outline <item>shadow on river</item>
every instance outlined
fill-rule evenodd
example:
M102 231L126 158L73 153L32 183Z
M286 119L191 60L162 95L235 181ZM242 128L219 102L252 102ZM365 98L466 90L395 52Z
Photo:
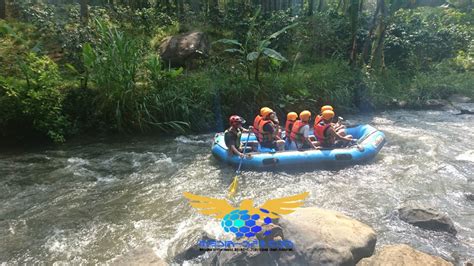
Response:
M25 262L62 262L93 263L108 262L120 255L137 248L150 247L162 258L171 259L192 231L203 229L220 235L218 221L202 215L191 209L181 194L186 191L213 197L224 198L234 173L233 169L216 161L210 154L211 134L166 139L136 138L119 141L82 144L75 143L33 152L0 155L0 240L0 260L8 263ZM455 116L455 111L413 111L402 110L382 112L371 117L357 116L345 117L349 124L368 123L383 131L388 139L386 145L371 163L334 170L318 170L299 172L257 172L247 171L243 173L235 201L253 197L258 205L270 198L282 197L305 191L311 192L304 206L315 206L340 211L373 227L378 235L377 246L395 243L406 243L422 251L437 255L454 262L461 262L474 257L474 188L473 184L474 160L474 116L466 115ZM458 232L457 236L421 229L399 220L396 209L409 201L429 206L447 214L453 220Z

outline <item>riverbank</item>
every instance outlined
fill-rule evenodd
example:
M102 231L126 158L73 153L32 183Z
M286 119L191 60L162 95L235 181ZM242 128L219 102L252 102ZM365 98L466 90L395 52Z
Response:
M358 19L331 5L324 10L298 17L288 10L259 13L253 4L241 3L216 13L227 15L211 18L207 12L193 12L185 16L159 7L111 6L98 4L79 10L79 6L63 3L53 5L40 2L36 4L10 3L6 17L0 21L1 47L0 52L0 135L4 141L21 143L28 140L48 141L61 143L73 137L93 134L139 134L144 132L197 133L223 130L229 116L236 113L251 120L262 106L270 106L283 118L287 112L307 109L317 113L323 104L332 104L339 114L353 114L397 108L424 108L429 101L443 100L456 93L473 97L472 27L470 10L452 7L399 7L390 17L384 37L378 41L368 12L359 11ZM87 9L92 19L82 20L80 14Z

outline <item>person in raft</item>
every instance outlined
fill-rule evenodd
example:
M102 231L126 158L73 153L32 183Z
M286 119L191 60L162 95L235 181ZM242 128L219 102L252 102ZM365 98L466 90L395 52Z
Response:
M262 107L260 110L260 114L255 117L253 124L253 132L255 135L259 143L260 142L262 141L262 136L259 131L259 126L260 122L263 118L262 116L266 111L271 110L270 108L266 107Z
M321 107L321 111L319 115L316 116L314 123L314 131L316 130L316 126L322 121L322 117L321 115L324 111L329 110L334 112L334 110L332 106L330 105L325 105ZM344 136L346 135L345 128L346 128L339 119L338 120L336 123L332 123L332 121L331 121L333 128L337 131L335 132L339 133Z
M339 132L337 132L335 128L331 122L334 116L334 112L331 110L324 110L321 115L321 121L317 124L315 124L314 133L318 140L318 145L324 148L335 148L342 147L346 145L352 141L352 135L344 135Z
M298 114L295 112L289 112L287 115L287 117L285 125L285 150L289 150L291 146L292 140L291 142L290 136L293 126L295 122L298 118Z
M311 111L305 110L300 113L299 117L300 119L295 122L291 131L290 138L292 142L291 146L291 150L299 150L312 149L316 149L317 147L311 140L309 136L309 132L310 128L309 123L311 116Z
M224 136L225 143L228 148L229 155L237 155L241 157L244 157L243 151L240 144L242 132L249 133L253 129L250 126L248 130L241 126L246 122L241 117L236 115L232 115L229 119L230 127L225 131ZM249 158L250 156L248 153L247 155Z
M259 124L259 130L258 130L262 137L260 143L261 147L265 148L274 149L280 150L280 151L284 149L285 141L281 139L278 135L279 130L279 126L273 122L278 120L274 111L268 108L262 114L262 119Z

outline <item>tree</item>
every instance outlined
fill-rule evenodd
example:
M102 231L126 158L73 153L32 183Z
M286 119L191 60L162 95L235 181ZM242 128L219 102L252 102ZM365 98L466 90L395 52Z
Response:
M351 24L352 42L352 47L350 57L350 65L355 65L357 52L357 32L359 28L359 21L360 5L359 1L363 1L361 0L351 0L348 10L349 15Z
M246 68L249 80L251 77L251 73L250 64L255 61L255 68L254 77L255 81L259 81L260 65L262 58L270 58L277 61L286 63L287 59L275 50L270 48L272 41L278 38L282 34L286 33L286 31L296 26L298 23L293 24L285 27L278 31L272 34L266 38L257 42L256 47L249 44L250 38L253 36L252 33L253 30L256 25L254 19L248 33L247 32L247 37L244 43L240 43L239 41L231 39L221 39L216 42L232 45L236 48L227 49L224 51L232 53L239 54L241 58L240 61ZM254 18L255 19L259 13L259 9Z
M313 15L314 7L314 0L309 0L308 15L308 16L312 16Z
M6 17L6 0L0 0L0 19L5 19Z
M80 13L81 19L84 24L87 24L89 19L88 3L88 0L80 0Z

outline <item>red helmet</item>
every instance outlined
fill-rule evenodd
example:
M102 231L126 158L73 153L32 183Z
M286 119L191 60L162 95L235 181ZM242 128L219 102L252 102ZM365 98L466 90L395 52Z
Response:
M245 123L245 120L241 118L242 117L236 115L232 115L229 119L230 125L232 126L238 124L238 123L243 124Z

